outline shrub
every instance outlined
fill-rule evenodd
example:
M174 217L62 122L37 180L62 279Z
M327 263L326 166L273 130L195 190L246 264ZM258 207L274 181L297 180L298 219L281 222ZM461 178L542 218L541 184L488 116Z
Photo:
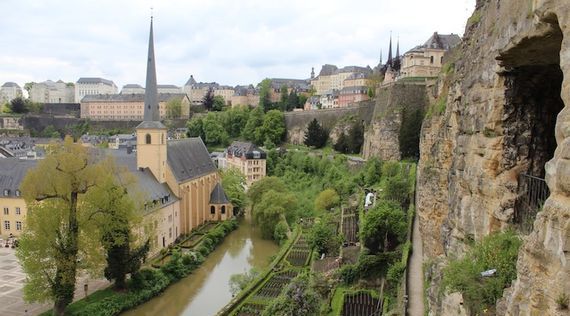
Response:
M451 260L448 266L444 269L442 287L444 290L453 292L457 291L462 293L466 306L474 313L479 312L485 308L495 305L497 299L501 297L505 287L509 286L511 282L516 276L516 264L519 248L522 242L518 236L512 231L507 231L500 233L495 233L485 237L471 249L467 253L464 258L460 259ZM490 277L483 278L480 273L491 269L496 269L496 273Z
M388 270L387 275L387 279L390 285L393 286L397 286L404 275L406 268L406 264L400 261L398 261L392 265Z
M329 210L339 205L340 201L340 197L334 189L328 188L318 194L319 195L315 198L314 205L316 211L322 211Z
M568 308L570 304L570 298L568 294L564 293L560 293L556 300L557 306L558 304L558 309L563 310L569 309Z
M289 231L289 227L286 221L282 220L275 227L274 234L273 236L274 240L280 244L284 242L287 238L287 234Z

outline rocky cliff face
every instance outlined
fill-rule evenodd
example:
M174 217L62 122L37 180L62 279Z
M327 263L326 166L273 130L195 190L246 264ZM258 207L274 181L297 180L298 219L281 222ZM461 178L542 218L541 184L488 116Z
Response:
M519 189L522 174L545 178L551 193L536 219L531 233L526 236L517 263L518 277L499 304L497 315L558 314L556 299L561 293L570 294L570 108L570 72L570 0L478 0L476 11L468 22L464 40L456 53L454 65L441 80L430 96L432 105L422 130L418 179L417 206L427 265L427 278L431 283L429 294L429 307L431 314L457 315L463 312L458 295L439 295L438 287L442 269L448 258L463 255L467 241L476 240L492 232L520 225L521 211L517 206L522 194Z
M364 136L363 153L364 158L377 157L384 161L393 160L400 160L401 154L399 141L400 129L402 125L402 115L403 111L413 112L416 109L423 109L426 105L426 89L424 84L413 84L397 83L392 85L380 88L377 95L372 120Z

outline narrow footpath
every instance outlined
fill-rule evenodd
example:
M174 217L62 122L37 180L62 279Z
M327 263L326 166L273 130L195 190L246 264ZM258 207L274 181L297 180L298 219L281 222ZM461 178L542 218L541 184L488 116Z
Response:
M419 229L419 216L416 214L413 227L413 238L412 242L413 248L412 256L410 260L409 272L407 284L409 296L408 315L415 316L424 316L424 296L423 253L421 235Z

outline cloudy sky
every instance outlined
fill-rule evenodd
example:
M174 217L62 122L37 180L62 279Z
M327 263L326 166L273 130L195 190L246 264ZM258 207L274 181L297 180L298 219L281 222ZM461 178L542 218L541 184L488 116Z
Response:
M213 81L230 85L256 83L267 77L308 78L312 67L318 72L322 64L375 66L382 48L386 60L390 33L399 38L402 52L424 42L434 32L463 34L466 20L474 9L475 0L287 0L283 1L267 0L159 0L0 0L0 30L0 82L14 81L21 85L28 81L61 80L75 82L80 77L101 77L115 81L119 88L128 83L144 84L150 9L154 7L155 25L155 46L158 83L182 86L192 73L198 81Z

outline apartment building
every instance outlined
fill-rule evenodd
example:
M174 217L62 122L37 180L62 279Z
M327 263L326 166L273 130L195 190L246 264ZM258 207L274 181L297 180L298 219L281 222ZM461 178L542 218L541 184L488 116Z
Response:
M266 175L266 160L267 156L265 152L250 142L235 141L227 148L226 153L225 166L228 168L235 168L241 171L245 175L247 187L253 183L265 177Z
M51 80L45 80L47 81L32 84L31 88L29 92L29 99L34 102L43 103L51 103L55 104L60 103L75 103L75 88L73 83L66 83L61 80L55 82Z
M12 82L5 82L0 88L0 104L3 104L9 102L14 99L22 96L22 90L20 86L16 83Z
M103 95L117 94L118 92L117 87L113 81L101 78L95 77L83 77L79 78L75 85L75 103L80 103L85 96L90 96L102 94Z

